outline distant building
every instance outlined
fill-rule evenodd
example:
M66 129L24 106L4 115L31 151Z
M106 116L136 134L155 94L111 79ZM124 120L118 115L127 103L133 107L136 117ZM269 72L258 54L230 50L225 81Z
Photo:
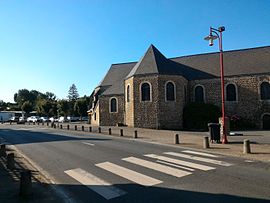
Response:
M101 82L95 89L93 93L94 98L92 107L89 111L92 125L110 126L121 123L134 127L164 129L181 129L183 126L183 108L187 103L195 101L210 103L221 106L220 70L219 61L219 53L212 53L202 54L172 58L167 58L155 47L152 44L141 59L137 62L113 64ZM226 116L236 115L252 120L259 128L270 129L270 46L262 47L229 51L224 52L225 91L226 107Z

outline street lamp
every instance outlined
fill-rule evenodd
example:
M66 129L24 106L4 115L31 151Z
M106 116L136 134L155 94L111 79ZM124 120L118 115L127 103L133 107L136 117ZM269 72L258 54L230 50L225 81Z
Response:
M221 85L222 103L222 134L222 142L223 144L227 144L228 143L227 136L225 121L225 105L224 86L224 72L223 59L222 40L222 32L225 31L225 27L223 26L222 26L217 29L210 27L210 33L207 37L203 38L208 41L209 41L209 46L213 46L213 41L217 39L219 40L220 61L220 69Z

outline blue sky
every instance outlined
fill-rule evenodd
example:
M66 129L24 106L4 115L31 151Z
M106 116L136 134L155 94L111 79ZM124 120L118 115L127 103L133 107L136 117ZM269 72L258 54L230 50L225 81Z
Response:
M270 45L270 0L209 0L205 1L197 0L184 1L180 0L99 0L95 1L83 0L0 0L0 88L0 100L13 102L13 95L20 89L37 90L43 92L49 91L55 93L59 99L66 98L69 88L73 83L77 86L80 96L89 95L107 72L111 64L137 61L145 52L150 44L154 44L166 57L173 57L219 51L217 46L209 47L207 42L202 39L209 33L209 26L218 27L223 25L227 28L223 35L223 50L230 50Z

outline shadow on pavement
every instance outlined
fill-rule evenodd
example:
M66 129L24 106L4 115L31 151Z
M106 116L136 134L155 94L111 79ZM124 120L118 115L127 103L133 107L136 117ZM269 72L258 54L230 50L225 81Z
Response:
M84 138L81 136L88 136L92 134L85 135L83 134L77 137L74 136L78 136L73 132L65 132L67 135L54 134L57 133L57 132L52 133L38 132L21 130L1 129L0 130L0 137L4 139L10 143L15 145L20 144L38 143L45 142L51 142L72 141L77 141L75 140L82 141L105 141L110 140L112 139L96 138Z

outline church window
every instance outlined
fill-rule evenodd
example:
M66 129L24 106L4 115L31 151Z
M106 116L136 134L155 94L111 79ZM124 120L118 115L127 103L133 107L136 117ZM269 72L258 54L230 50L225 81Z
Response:
M226 101L236 101L236 86L233 84L228 84L226 87Z
M141 101L151 101L151 87L149 83L145 82L141 84Z
M267 82L262 82L260 86L260 90L261 100L270 100L270 84Z
M117 111L117 99L115 98L111 98L110 101L110 112L112 113L116 113Z
M130 102L130 86L128 84L127 89L127 93L126 91L127 98L126 96L127 102Z
M173 82L167 82L166 85L166 92L165 90L166 94L166 101L175 101L175 86Z
M199 85L198 84L195 88L195 102L204 102L204 90L203 86Z

